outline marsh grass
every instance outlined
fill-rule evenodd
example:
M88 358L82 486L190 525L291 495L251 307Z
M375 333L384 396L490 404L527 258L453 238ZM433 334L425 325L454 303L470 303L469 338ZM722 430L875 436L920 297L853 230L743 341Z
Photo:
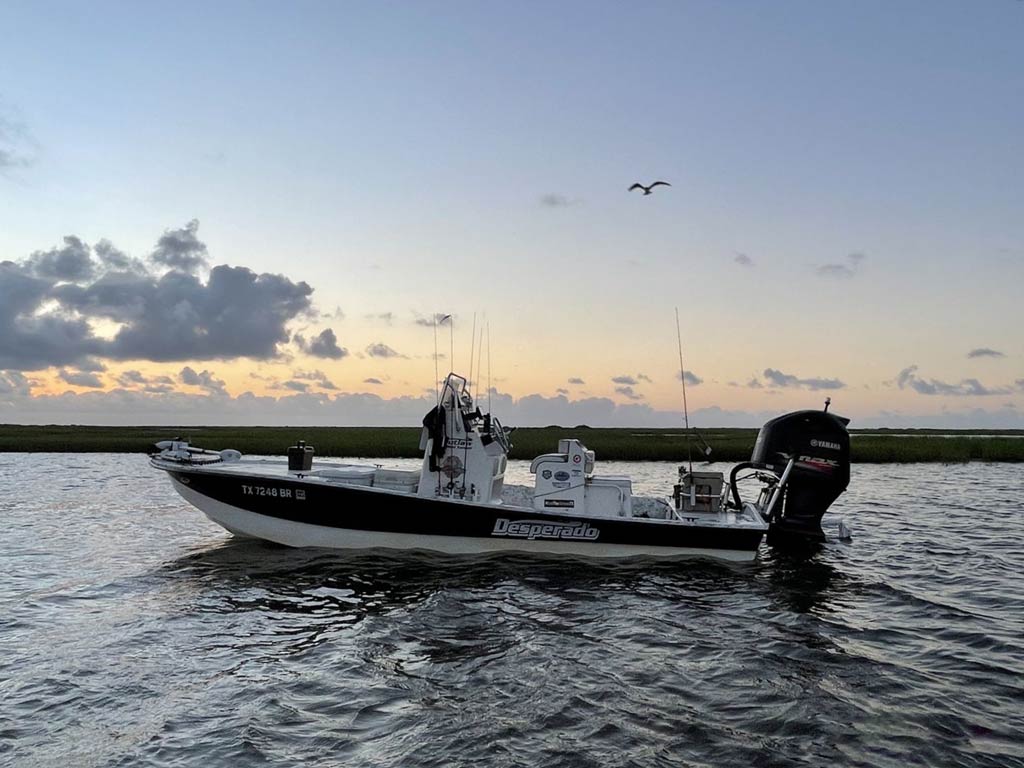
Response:
M180 436L201 447L219 449L232 447L247 454L280 455L299 438L314 446L318 456L394 458L420 457L418 428L327 427L157 427L34 426L0 425L0 452L93 452L148 453L156 441ZM855 463L967 462L972 461L1024 462L1024 430L987 431L893 430L853 430L852 457ZM512 458L525 460L556 449L558 438L577 437L602 460L647 460L684 461L688 454L687 436L682 429L645 429L595 428L583 427L520 428L514 432ZM709 429L701 432L713 449L712 460L728 462L745 460L750 456L757 429ZM693 460L702 459L698 443L693 444Z

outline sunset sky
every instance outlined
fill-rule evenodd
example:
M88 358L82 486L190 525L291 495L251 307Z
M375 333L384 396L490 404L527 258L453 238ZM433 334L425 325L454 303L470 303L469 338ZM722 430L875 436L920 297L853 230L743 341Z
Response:
M415 424L434 399L434 313L454 318L454 368L469 375L472 325L490 328L478 388L506 424L674 426L683 418L674 308L680 311L691 421L704 426L755 426L772 414L832 402L855 426L1024 427L1024 1L753 2L93 3L0 1L0 423L195 424ZM438 327L441 374L451 367L449 325ZM628 185L658 179L672 183L645 197Z

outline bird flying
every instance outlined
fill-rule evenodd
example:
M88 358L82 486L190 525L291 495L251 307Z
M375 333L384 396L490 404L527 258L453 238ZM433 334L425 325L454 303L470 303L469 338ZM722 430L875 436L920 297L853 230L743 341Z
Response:
M667 182L658 180L647 186L639 183L635 183L629 187L628 191L639 189L643 190L645 196L652 194L652 189L657 186L661 185L666 186L671 186L671 184Z

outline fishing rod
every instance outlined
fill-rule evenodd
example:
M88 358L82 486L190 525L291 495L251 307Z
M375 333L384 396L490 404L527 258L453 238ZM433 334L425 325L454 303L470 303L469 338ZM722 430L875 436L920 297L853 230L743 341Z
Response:
M681 334L678 307L676 307L675 312L678 352L679 357L680 375L682 386L682 393L684 409L684 421L687 438L688 463L690 472L692 475L692 438L688 418L688 412L685 381L685 372L681 340Z
M692 474L692 439L695 434L702 447L702 453L709 462L712 452L712 448L702 434L695 427L691 428L689 424L685 380L685 370L683 360L680 325L678 307L675 310L680 372L684 410L684 422L687 435L687 442L689 470Z

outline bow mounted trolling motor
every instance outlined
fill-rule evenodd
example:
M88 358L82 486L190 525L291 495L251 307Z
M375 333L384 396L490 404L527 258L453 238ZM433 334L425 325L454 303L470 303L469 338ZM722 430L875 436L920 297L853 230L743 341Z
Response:
M750 461L736 466L732 471L730 483L736 507L743 508L735 483L737 472L744 469L766 470L779 478L766 496L767 502L761 509L769 523L768 543L774 546L824 541L825 537L820 525L822 517L830 506L847 488L850 478L850 437L847 429L848 419L827 412L827 400L824 411L804 410L783 415L766 422L759 432Z

